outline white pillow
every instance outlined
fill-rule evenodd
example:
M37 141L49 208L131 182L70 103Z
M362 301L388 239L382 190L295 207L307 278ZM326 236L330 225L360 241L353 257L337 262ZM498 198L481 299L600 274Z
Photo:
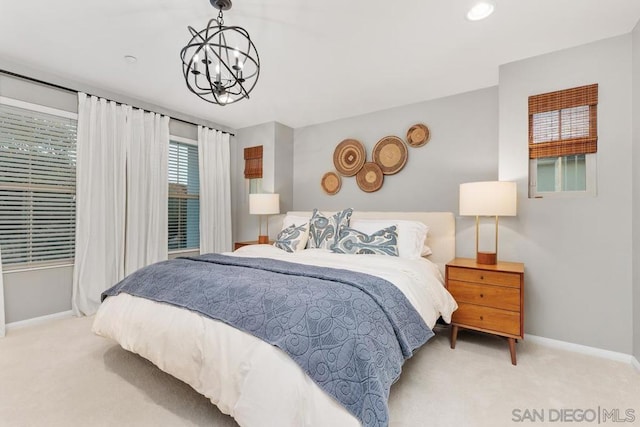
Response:
M302 250L306 247L309 235L309 227L308 223L297 226L293 225L282 230L278 235L273 245L274 246L287 252L294 252Z
M379 230L393 225L397 225L398 235L398 247L399 257L409 259L418 259L422 256L430 255L432 253L430 248L424 244L429 228L428 226L419 221L384 219L352 219L349 227L367 234L371 234Z
M291 215L287 214L283 219L282 230L286 229L292 225L299 226L309 222L310 217Z
M310 217L306 217L287 214L283 220L283 223L281 233L288 228L292 226L297 227L302 225L306 225L306 231L296 246L295 251L302 250L306 247L309 237L309 221Z

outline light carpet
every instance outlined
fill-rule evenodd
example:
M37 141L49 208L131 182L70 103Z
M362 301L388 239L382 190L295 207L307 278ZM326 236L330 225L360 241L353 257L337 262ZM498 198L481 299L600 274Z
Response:
M465 331L460 332L456 350L449 349L448 328L438 327L436 336L404 364L402 378L392 387L390 401L391 426L441 426L596 425L597 421L569 422L567 415L574 420L582 414L588 419L597 414L611 426L614 413L621 422L614 425L640 425L640 375L628 364L550 348L524 341L517 344L518 366L511 366L506 341L498 337ZM93 318L70 318L9 331L5 339L0 339L0 425L5 426L237 426L233 419L219 412L216 407L185 384L164 373L144 359L124 350L112 341L93 335L90 331ZM631 423L630 412L636 419Z

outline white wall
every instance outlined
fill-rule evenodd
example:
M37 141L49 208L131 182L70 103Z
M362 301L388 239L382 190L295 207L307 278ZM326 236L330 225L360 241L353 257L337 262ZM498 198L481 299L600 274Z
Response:
M632 280L631 199L632 193L631 124L631 35L625 35L500 66L499 83L499 179L517 181L519 200L517 221L512 222L512 229L502 235L514 257L526 263L525 284L525 329L527 333L629 354L632 350ZM528 117L527 102L528 96L593 83L599 83L597 177L598 197L551 199L527 199L528 156L527 147Z
M458 185L470 181L493 180L497 178L497 88L493 87L463 94L301 128L294 130L294 210L301 210L337 210L349 207L360 210L400 211L445 211L458 212ZM382 188L375 193L365 193L358 188L355 177L342 177L342 189L332 197L321 190L320 181L323 174L334 169L333 160L334 149L343 139L354 138L365 144L368 162L376 142L386 135L395 135L405 139L408 128L417 123L425 123L431 129L431 139L425 146L417 148L409 147L408 161L403 169L395 175L386 176ZM458 218L457 255L474 257L474 221L470 218Z
M633 312L633 326L634 324L633 336L634 348L633 353L636 359L640 360L640 22L635 28L632 34L632 55L633 67L632 88L633 154L633 206L632 210L633 224Z

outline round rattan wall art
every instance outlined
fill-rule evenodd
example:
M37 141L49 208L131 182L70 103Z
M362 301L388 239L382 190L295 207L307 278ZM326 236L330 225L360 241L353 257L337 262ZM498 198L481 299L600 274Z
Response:
M426 125L422 124L415 124L408 129L406 138L409 145L413 147L420 147L424 145L429 141L430 137L430 130Z
M340 191L341 185L341 179L339 175L332 171L324 174L321 180L321 186L324 191L329 195L334 195Z
M366 162L357 174L356 179L358 185L361 190L368 193L377 191L382 187L384 176L383 172L379 165L373 162Z
M334 165L339 174L346 176L352 176L357 174L365 162L366 158L365 146L360 142L354 139L345 139L334 149L333 159Z
M397 173L403 168L406 163L408 155L407 145L398 136L386 136L377 142L373 151L373 160L380 168L385 175L391 175Z

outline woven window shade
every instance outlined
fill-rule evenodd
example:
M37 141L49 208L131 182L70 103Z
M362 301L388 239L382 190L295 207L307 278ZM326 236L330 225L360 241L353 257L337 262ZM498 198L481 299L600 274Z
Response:
M597 119L598 83L580 87L542 94L529 97L529 158L557 157L571 155L597 153Z
M251 179L262 178L263 174L262 162L263 156L263 146L256 146L254 147L248 147L244 149L244 153L245 167L244 171L245 179Z

